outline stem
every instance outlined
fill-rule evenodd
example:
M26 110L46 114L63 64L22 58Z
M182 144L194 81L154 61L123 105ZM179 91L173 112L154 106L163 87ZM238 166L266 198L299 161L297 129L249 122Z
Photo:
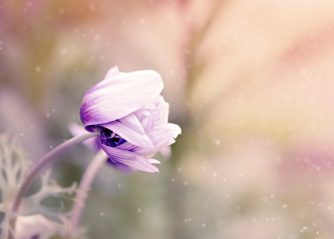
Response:
M107 160L107 156L104 151L100 150L92 160L89 165L85 171L80 183L79 187L77 191L74 208L73 208L71 217L70 222L71 229L74 230L78 225L80 221L81 216L84 203L91 188L91 186L99 170Z
M34 165L33 166L30 171L27 175L21 186L19 186L19 190L15 197L14 202L12 206L12 211L14 214L19 211L19 207L25 193L29 187L32 181L39 173L44 167L46 165L51 162L55 159L55 156L69 148L78 144L82 142L83 141L96 136L99 133L89 133L82 135L76 136L66 141L52 150L48 153L39 161Z

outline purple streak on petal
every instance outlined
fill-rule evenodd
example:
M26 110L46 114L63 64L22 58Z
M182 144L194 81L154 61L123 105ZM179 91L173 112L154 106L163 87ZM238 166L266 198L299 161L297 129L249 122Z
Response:
M80 110L81 119L86 129L93 131L90 126L108 123L124 117L135 111L159 95L159 94L163 88L163 84L160 76L157 72L149 70L142 70L144 71L139 71L127 73L119 73L104 82L102 87L97 87L90 90L84 96Z
M118 165L124 165L128 167L131 171L141 171L153 173L159 172L158 168L151 164L150 161L142 156L132 152L102 145L103 150L106 152L110 159L109 160L111 163L112 161L114 165L120 164Z
M143 126L136 116L134 114L130 114L130 115L124 117L120 119L119 118L119 123L120 122L126 126L141 134L145 134L145 130L144 130Z

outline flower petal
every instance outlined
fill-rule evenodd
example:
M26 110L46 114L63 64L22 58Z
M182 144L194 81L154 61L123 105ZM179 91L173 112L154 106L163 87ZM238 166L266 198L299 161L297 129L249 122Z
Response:
M161 147L169 145L175 142L175 138L181 133L181 130L179 126L178 125L169 123L165 127L161 127L156 129L149 133L149 136L152 140L154 144L157 149L161 149Z
M154 154L158 151L161 151L166 152L166 150L164 150L164 148L174 143L175 142L175 138L181 133L181 129L178 125L170 123L168 123L168 124L162 127L156 128L147 134L152 141L154 145L155 149L153 150L152 150L148 148L138 147L133 150L135 153L147 156Z
M156 71L148 70L141 70L143 71L138 71L126 73L120 73L113 75L113 73L108 74L108 78L91 89L84 96L80 110L81 119L87 130L93 131L92 126L107 123L122 118L138 109L159 95L163 88L163 83L160 76Z
M119 135L124 139L130 143L134 145L138 146L152 150L156 149L155 148L151 140L147 134L145 132L141 124L138 120L135 115L130 115L128 116L117 121L116 121L106 124L101 125L101 126L113 131Z
M123 169L126 169L127 166L130 171L143 171L153 173L159 172L159 169L150 163L150 160L147 159L142 156L132 152L102 145L103 150L106 152L109 157L110 163L118 168L122 168L122 165L124 165ZM155 160L154 163L156 163Z

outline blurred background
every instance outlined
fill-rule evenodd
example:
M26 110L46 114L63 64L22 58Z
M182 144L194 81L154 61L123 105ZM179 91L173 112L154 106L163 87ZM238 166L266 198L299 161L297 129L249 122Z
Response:
M0 4L0 131L12 133L22 142L30 159L35 160L70 136L68 124L79 121L79 108L84 91L102 79L109 68L117 64L121 71L154 69L160 72L165 83L164 96L170 104L170 120L181 125L183 133L173 147L172 157L167 160L162 159L161 173L153 175L141 173L125 175L109 167L103 169L94 183L93 189L85 206L83 225L87 227L90 238L155 239L220 239L267 238L288 239L333 238L334 230L334 80L334 1L318 0L271 1L213 0L75 0L30 0L26 1L2 0ZM82 145L64 155L52 166L56 179L65 186L79 180L84 168L94 154Z

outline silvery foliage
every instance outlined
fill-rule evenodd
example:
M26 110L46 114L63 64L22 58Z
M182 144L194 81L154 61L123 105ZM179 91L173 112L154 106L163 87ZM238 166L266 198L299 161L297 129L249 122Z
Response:
M32 163L27 159L23 150L15 141L4 135L0 135L0 239L6 239L12 231L10 224L11 219L16 217L17 223L25 221L28 217L41 216L48 222L48 227L39 227L28 223L29 229L22 239L39 238L39 239L58 238L84 238L82 229L75 232L71 232L69 226L69 215L71 211L71 205L73 202L73 196L76 192L76 184L66 188L62 187L50 178L50 170L40 176L38 182L25 196L20 207L19 215L12 215L10 208L18 189L19 185L21 185ZM49 235L53 228L55 234ZM33 235L27 235L34 229ZM22 226L17 226L17 228L22 228Z

